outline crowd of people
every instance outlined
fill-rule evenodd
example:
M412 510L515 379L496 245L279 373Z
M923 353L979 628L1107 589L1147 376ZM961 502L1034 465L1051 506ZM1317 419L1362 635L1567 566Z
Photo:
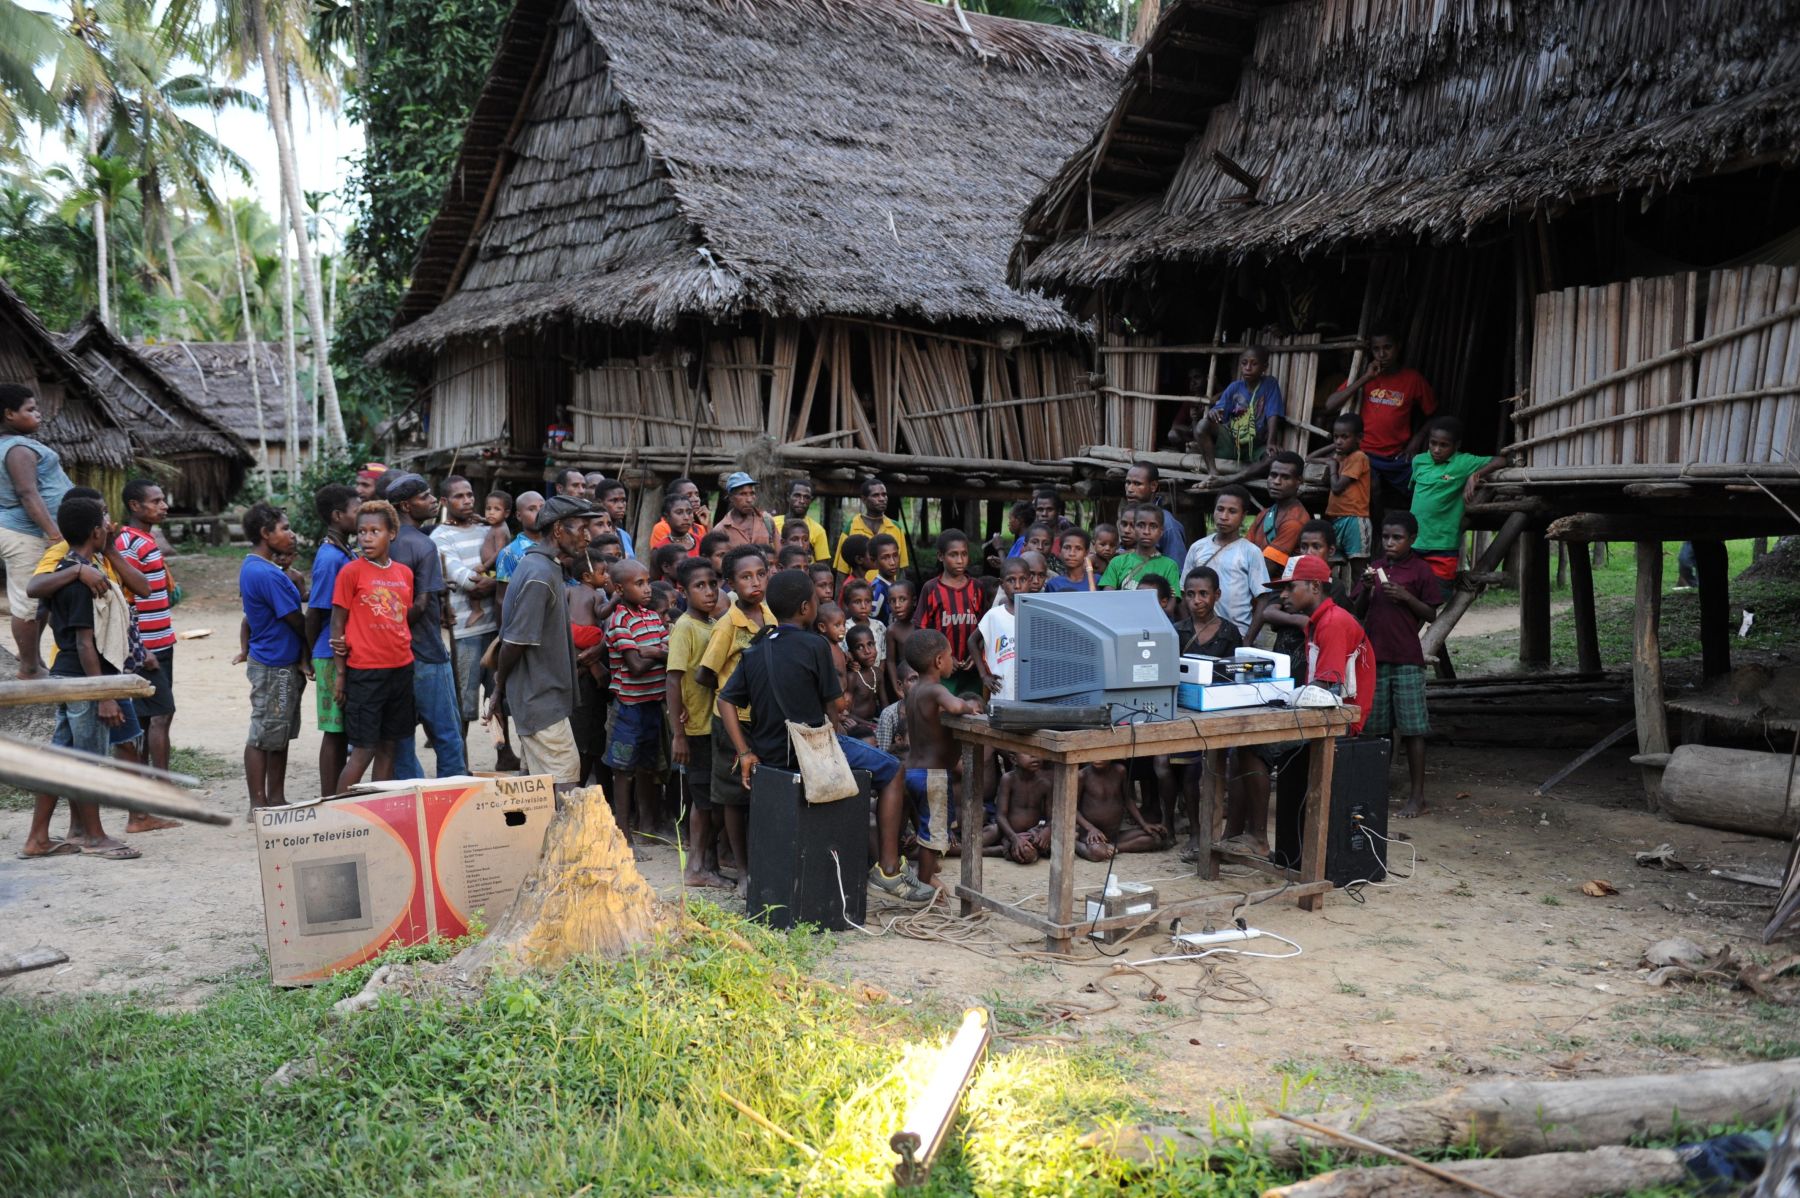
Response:
M1008 532L981 543L952 528L937 536L925 571L879 477L861 482L858 509L833 544L809 479L790 480L771 504L747 472L725 477L716 514L691 478L669 483L646 545L627 530L631 493L622 481L568 468L516 495L453 475L440 481L374 464L311 497L322 538L304 575L286 512L262 502L244 512L241 655L251 686L244 773L252 806L286 803L287 756L313 688L320 794L340 793L362 780L424 776L415 745L422 728L438 777L466 773L472 725L493 736L497 767L604 786L626 840L670 839L683 812L687 885L745 889L752 778L759 767L796 769L789 725L831 727L849 765L873 778L869 885L908 903L931 899L943 857L972 850L1031 864L1050 847L1048 777L1028 754L991 762L986 827L958 827L959 750L941 720L1015 695L1015 599L1023 593L1151 589L1177 632L1181 651L1219 657L1258 642L1291 655L1297 681L1326 686L1360 709L1355 733L1393 737L1407 749L1412 786L1401 816L1424 812L1424 738L1429 728L1419 636L1456 576L1464 500L1498 460L1460 452L1458 422L1436 417L1429 386L1400 363L1394 338L1377 337L1372 368L1330 397L1322 512L1300 498L1307 460L1269 445L1282 397L1259 349L1244 353L1239 377L1215 402L1188 413L1177 434L1236 463L1240 479L1267 478L1264 505L1239 481L1220 486L1190 537L1154 464L1131 466L1114 518L1082 528L1050 486L1010 509ZM138 670L157 683L153 699L61 706L57 742L167 763L173 660L167 576L152 534L167 507L153 482L125 488L127 525L114 527L96 496L68 489L52 452L33 439L36 401L1 392L0 533L23 669L35 670L36 614L55 632L54 675ZM1173 757L1095 764L1080 776L1077 852L1088 859L1172 847L1184 820L1192 857L1203 762ZM1270 775L1294 745L1235 752L1226 836L1236 850L1266 856ZM94 809L78 804L68 838L50 840L48 804L34 821L27 854L130 850L105 836Z

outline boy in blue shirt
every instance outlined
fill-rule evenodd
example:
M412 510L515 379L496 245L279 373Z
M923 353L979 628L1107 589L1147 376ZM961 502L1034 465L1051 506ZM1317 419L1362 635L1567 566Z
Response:
M253 504L243 515L243 530L252 547L241 566L238 585L249 636L247 671L251 685L251 718L243 757L251 807L286 805L285 783L289 743L300 734L302 692L312 672L299 591L273 558L294 551L295 537L283 510L266 503Z
M319 759L320 795L333 794L347 759L342 709L333 693L337 663L330 642L332 598L338 572L356 556L349 544L355 534L360 499L354 488L336 483L322 487L315 495L315 510L326 531L313 560L304 630L310 649L316 686L316 711L321 737Z
M1279 420L1285 413L1285 401L1278 383L1266 374L1268 352L1259 346L1246 349L1239 357L1239 377L1227 386L1194 432L1210 474L1218 474L1215 454L1220 453L1240 466L1238 477L1248 477L1259 472L1274 445Z

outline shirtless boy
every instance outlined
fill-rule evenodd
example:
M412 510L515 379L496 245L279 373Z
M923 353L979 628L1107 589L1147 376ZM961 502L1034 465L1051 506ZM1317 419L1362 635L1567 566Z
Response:
M1119 852L1148 852L1166 848L1170 838L1166 826L1149 822L1132 799L1128 771L1123 761L1094 763L1082 769L1079 777L1077 854L1084 859L1094 861L1109 860ZM1137 828L1127 833L1120 833L1126 814L1137 823Z
M1001 776L997 798L998 828L1007 858L1022 865L1032 864L1049 853L1051 842L1049 814L1050 778L1042 771L1042 760L1028 753L1017 753L1015 757L1015 768Z
M960 749L951 734L941 725L941 716L975 714L981 709L978 702L957 697L944 682L956 665L948 639L939 631L921 628L914 631L906 641L905 658L919 676L905 700L908 747L905 762L905 791L916 810L919 853L918 874L920 881L944 888L938 880L939 858L952 848L951 825L955 810L953 781L960 772Z

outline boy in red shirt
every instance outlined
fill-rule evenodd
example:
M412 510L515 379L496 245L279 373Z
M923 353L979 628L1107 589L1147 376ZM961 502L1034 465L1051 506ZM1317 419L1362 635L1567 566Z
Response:
M357 540L361 555L340 568L333 590L330 642L338 664L333 686L343 715L344 733L350 751L336 789L347 792L372 767L372 779L382 781L393 778L397 738L412 735L415 724L412 638L407 616L413 600L413 571L389 557L389 546L399 531L399 517L390 502L372 499L358 509Z
M1442 595L1436 573L1412 548L1419 526L1412 512L1390 511L1384 515L1381 537L1385 555L1365 569L1349 602L1364 625L1378 659L1375 688L1363 704L1366 730L1370 736L1392 736L1404 744L1408 759L1411 788L1409 800L1397 814L1400 819L1425 814L1425 738L1429 733L1425 664L1419 637L1421 626L1435 617Z
M958 529L945 529L937 539L937 550L942 569L941 575L928 581L921 591L914 623L916 628L937 630L947 638L953 662L952 673L944 679L945 685L956 695L980 695L985 693L976 666L972 641L978 624L986 608L985 592L979 581L967 574L971 548L967 536Z
M1425 419L1437 411L1435 391L1419 372L1401 364L1401 341L1391 333L1377 333L1370 341L1371 361L1365 370L1326 398L1325 411L1332 413L1345 409L1353 399L1360 401L1364 432L1361 449L1368 457L1372 471L1383 487L1382 506L1402 506L1411 501L1411 459L1424 449Z
M668 638L667 625L652 608L651 581L646 567L628 558L612 565L610 579L617 599L604 627L611 677L610 734L603 761L613 771L612 804L616 823L630 845L634 792L636 824L640 831L652 831L656 822L657 792L660 779Z
M1330 599L1331 570L1324 558L1307 555L1295 558L1293 574L1265 585L1272 590L1287 588L1287 605L1290 610L1308 616L1306 643L1309 685L1322 687L1337 695L1346 705L1358 705L1359 711L1350 735L1360 735L1367 718L1369 700L1375 691L1376 661L1373 647L1356 617Z

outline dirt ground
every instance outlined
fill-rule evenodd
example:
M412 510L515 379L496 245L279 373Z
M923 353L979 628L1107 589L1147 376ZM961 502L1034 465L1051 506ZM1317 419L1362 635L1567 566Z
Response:
M1756 954L1771 892L1709 877L1706 866L1779 876L1786 848L1776 841L1685 826L1645 813L1636 770L1622 752L1601 757L1542 800L1530 792L1569 758L1568 752L1463 750L1434 745L1428 783L1436 814L1394 827L1418 853L1416 873L1352 898L1339 891L1314 915L1278 899L1249 910L1249 923L1298 942L1305 954L1288 961L1230 957L1122 971L1085 946L1078 964L1050 962L1024 928L989 918L972 928L931 916L906 920L881 936L845 932L825 960L826 973L871 982L903 1001L944 1009L986 1002L1007 1034L1079 1036L1138 1050L1150 1068L1145 1089L1174 1111L1198 1110L1222 1095L1271 1096L1303 1079L1320 1101L1431 1092L1475 1073L1559 1076L1682 1068L1707 1060L1800 1053L1788 1015L1725 992L1649 988L1637 964L1647 944L1673 935ZM142 860L118 863L80 857L17 861L28 815L0 810L0 947L57 946L71 961L5 982L9 995L127 994L172 1008L200 1003L223 981L263 971L263 924L252 835L241 819L229 828L187 827L137 838ZM186 557L173 563L191 599L178 610L178 627L215 630L178 648L175 742L238 762L247 710L243 669L231 665L237 626L232 562ZM1164 901L1260 884L1247 876L1200 883L1169 853L1122 858L1121 880L1155 880ZM988 861L988 889L1005 899L1043 893L1048 867ZM317 737L310 720L289 765L290 793L315 794ZM675 850L658 846L644 853L644 873L670 898L677 893ZM209 781L204 800L241 817L243 785L235 774ZM1693 871L1669 872L1635 866L1631 854L1668 844ZM1122 946L1124 963L1168 952L1166 939L1146 937ZM1076 887L1099 886L1106 867L1080 862ZM474 769L490 766L493 750L478 733L471 742ZM1616 897L1585 898L1580 887L1593 878L1612 883ZM871 905L871 930L907 913ZM1280 954L1291 950L1268 940L1245 947ZM1399 849L1392 866L1404 874L1408 852Z

